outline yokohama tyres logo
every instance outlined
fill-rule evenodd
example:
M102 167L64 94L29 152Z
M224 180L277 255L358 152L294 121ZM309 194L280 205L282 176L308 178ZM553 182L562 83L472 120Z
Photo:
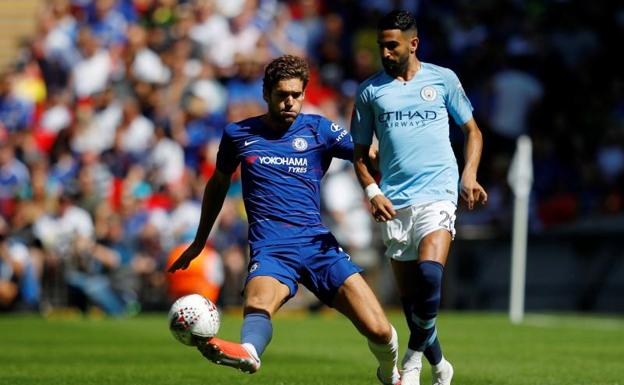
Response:
M308 163L307 158L283 157L277 157L261 156L259 158L261 165L281 165L303 167L307 167Z

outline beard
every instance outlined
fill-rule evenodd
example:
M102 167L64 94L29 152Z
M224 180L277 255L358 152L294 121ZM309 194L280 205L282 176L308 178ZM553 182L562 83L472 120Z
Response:
M390 75L394 77L403 73L407 70L409 62L409 57L407 54L406 56L400 57L397 61L388 59L382 59L382 64L386 72Z
M284 111L277 109L269 109L269 116L270 120L274 122L278 126L284 129L286 129L295 121L298 114L292 110L288 111ZM293 116L282 113L285 112L291 112L295 113Z

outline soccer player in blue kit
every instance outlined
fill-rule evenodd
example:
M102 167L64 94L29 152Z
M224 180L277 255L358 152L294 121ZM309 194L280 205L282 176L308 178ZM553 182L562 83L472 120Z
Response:
M362 83L357 93L351 128L355 147L354 164L358 178L371 203L371 211L376 221L381 222L382 237L386 246L386 256L390 258L410 332L408 347L402 362L402 385L419 385L423 353L432 366L433 385L450 385L454 367L443 357L435 326L440 300L443 270L454 233L454 224L458 190L471 210L476 203L486 203L487 193L477 181L477 172L482 150L482 135L472 115L472 107L455 73L449 69L420 61L416 56L419 40L414 17L407 11L394 11L382 17L378 25L377 38L384 69ZM452 150L449 137L449 113L465 134L465 164L460 181L457 163ZM374 132L378 140L381 182L379 187L365 166Z
M170 267L170 272L186 268L202 250L223 203L233 173L240 163L244 201L249 223L250 263L244 291L244 319L241 331L241 343L228 342L215 337L199 344L198 348L205 357L216 363L233 367L248 373L255 373L260 368L260 358L273 334L271 318L281 306L297 292L298 283L302 283L322 301L345 315L368 340L369 348L379 362L377 377L384 384L399 384L398 359L398 341L396 332L387 319L377 299L360 274L361 269L353 263L321 221L320 208L320 182L333 157L353 159L353 143L349 132L321 116L300 113L309 74L306 62L299 57L287 55L275 59L266 67L263 82L263 96L269 107L266 114L230 124L225 128L218 153L216 171L205 187L200 223L194 241Z

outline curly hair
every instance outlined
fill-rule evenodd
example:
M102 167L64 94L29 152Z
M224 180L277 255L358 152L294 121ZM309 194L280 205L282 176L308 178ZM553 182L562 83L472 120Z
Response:
M394 10L384 16L379 20L377 28L379 31L395 29L398 29L402 31L413 30L417 33L417 27L415 18L411 12L400 10Z
M283 55L270 62L265 69L263 81L263 93L269 94L275 85L281 80L296 79L302 80L303 84L304 91L309 80L309 68L307 63L303 58L292 55Z

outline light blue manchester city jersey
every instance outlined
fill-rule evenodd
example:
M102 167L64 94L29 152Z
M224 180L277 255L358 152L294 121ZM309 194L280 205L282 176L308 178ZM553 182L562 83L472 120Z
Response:
M371 145L374 132L379 141L381 181L381 189L397 209L415 204L446 199L457 202L459 181L458 166L451 147L449 136L449 113L458 125L466 124L472 117L472 107L462 88L460 81L452 70L421 61L421 68L411 80L406 82L398 80L381 71L372 76L360 85L351 124L351 133L355 143Z

